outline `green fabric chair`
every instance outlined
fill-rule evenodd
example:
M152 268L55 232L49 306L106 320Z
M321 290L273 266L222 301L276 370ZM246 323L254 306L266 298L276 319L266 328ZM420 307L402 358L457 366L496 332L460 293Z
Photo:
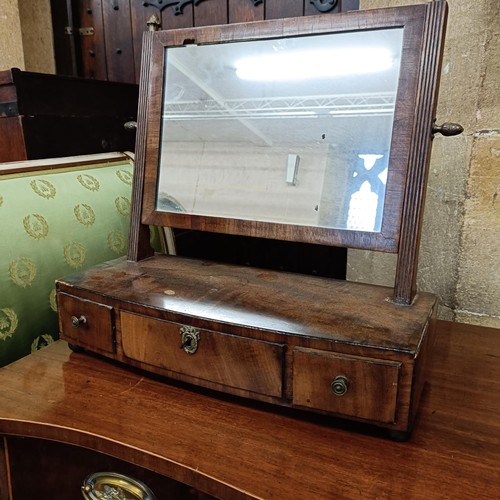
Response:
M16 173L0 173L0 367L58 339L58 326L54 283L55 279L74 272L84 270L96 264L122 256L127 252L133 165L131 160L123 154L118 159L90 164L75 163L69 166Z

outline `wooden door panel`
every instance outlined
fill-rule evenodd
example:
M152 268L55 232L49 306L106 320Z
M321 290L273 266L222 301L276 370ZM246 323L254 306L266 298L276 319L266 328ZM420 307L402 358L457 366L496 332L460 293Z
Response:
M102 0L82 0L79 5L79 10L80 30L89 28L93 28L93 34L78 34L82 58L82 77L103 80L107 79L107 71L104 38L104 29L102 11Z
M326 6L325 0L318 0L316 5L309 0L265 0L255 6L254 0L203 0L198 3L194 0L190 3L169 5L162 9L141 0L76 0L78 21L74 31L81 60L81 76L96 79L138 83L140 76L140 67L143 33L148 29L147 22L153 14L159 15L162 30L201 26L293 17L322 14L317 7ZM329 15L339 11L358 10L360 0L338 0L334 8L324 14ZM93 33L89 34L84 28L93 28ZM79 33L78 28L83 28L84 34Z
M50 3L55 56L56 64L56 71L58 75L78 76L78 62L75 40L75 34L74 15L75 3L71 0L51 0Z
M281 0L266 0L265 7L265 15L266 19L276 19L302 16L304 11L304 0L289 0L285 1Z
M201 26L223 24L228 24L228 15L227 0L209 0L201 3L197 5L194 14L194 26Z
M103 21L105 33L105 47L107 66L107 72L108 80L130 83L135 83L135 70L134 53L132 40L131 17L130 5L129 0L109 0L102 3L103 11Z
M186 4L183 8L181 13L176 15L173 8L169 7L162 10L161 15L161 29L170 29L185 28L194 26L194 15L193 8L192 4ZM139 3L142 5L142 2Z
M229 15L228 20L229 24L233 23L242 22L262 20L264 19L264 3L261 3L255 6L251 0L234 0L229 3Z

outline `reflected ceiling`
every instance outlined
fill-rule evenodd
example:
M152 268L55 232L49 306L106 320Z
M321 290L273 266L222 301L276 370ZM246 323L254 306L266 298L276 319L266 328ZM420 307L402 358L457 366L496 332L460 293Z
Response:
M163 139L167 141L210 141L247 142L262 145L326 142L331 145L353 140L358 136L366 153L373 149L370 144L376 142L379 131L391 127L396 91L394 83L398 78L402 29L389 29L362 32L295 37L282 39L171 48L166 50L167 77L165 81L165 106L163 115L168 125L168 132ZM339 51L345 49L382 48L391 51L393 62L392 68L369 74L328 77L287 81L253 81L240 79L236 73L237 61L250 56L271 56L298 51L322 51L321 64L332 67L339 63L337 58L324 50L330 46ZM297 64L296 73L301 75L302 69Z

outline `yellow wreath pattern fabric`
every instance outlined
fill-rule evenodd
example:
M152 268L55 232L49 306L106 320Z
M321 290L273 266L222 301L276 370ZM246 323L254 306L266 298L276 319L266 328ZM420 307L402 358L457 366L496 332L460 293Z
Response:
M9 268L9 275L13 283L19 286L24 288L31 285L36 278L37 270L35 263L30 259L26 257L22 257L11 262Z
M0 310L0 340L5 340L12 336L16 330L18 325L18 320L16 312L10 308L4 308Z
M36 214L30 214L23 218L23 225L25 230L28 235L35 239L47 238L49 230L49 226L46 219L42 215L34 213Z
M42 179L37 179L39 180L34 180L30 182L31 187L35 193L44 198L49 199L54 198L56 194L56 189L52 183L46 180Z

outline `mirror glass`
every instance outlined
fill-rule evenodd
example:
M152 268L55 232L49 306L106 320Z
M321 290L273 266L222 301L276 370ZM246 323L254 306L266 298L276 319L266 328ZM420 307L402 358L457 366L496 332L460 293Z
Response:
M333 33L251 41L170 47L165 49L163 103L156 210L238 219L373 232L380 232L388 175L389 157L402 48L403 27L340 33Z

